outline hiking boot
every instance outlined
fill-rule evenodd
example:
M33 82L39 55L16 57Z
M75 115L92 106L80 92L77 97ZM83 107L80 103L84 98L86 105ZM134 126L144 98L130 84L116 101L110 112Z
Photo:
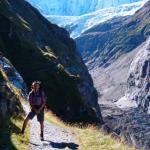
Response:
M41 141L44 141L44 138L43 133L42 131L40 135Z

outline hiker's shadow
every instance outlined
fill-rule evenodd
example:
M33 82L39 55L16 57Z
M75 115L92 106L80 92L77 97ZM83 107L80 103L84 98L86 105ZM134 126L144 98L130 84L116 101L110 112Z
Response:
M74 143L70 143L60 142L60 143L49 141L51 146L54 148L61 149L68 148L72 150L77 150L79 146L79 145Z

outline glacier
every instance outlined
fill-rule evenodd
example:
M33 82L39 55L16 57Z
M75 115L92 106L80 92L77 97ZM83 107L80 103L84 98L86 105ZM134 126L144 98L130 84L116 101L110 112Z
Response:
M38 9L41 13L44 16L51 22L56 24L67 29L69 31L72 38L76 38L82 34L84 32L94 26L100 23L112 18L112 17L119 16L133 15L136 11L144 5L147 0L88 0L88 3L87 0L52 0L25 0L27 1L32 5Z
M26 0L29 2L40 10L43 14L47 15L51 15L68 16L79 16L96 10L105 8L114 7L118 6L122 4L127 4L140 1L142 0L88 0L88 3L87 0Z

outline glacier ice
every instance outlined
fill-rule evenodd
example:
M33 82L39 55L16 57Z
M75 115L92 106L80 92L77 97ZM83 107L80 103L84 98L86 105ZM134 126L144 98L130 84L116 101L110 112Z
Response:
M91 12L96 10L105 8L114 7L118 6L122 4L127 4L139 1L142 1L140 0L87 0L89 1L85 0L26 0L29 2L40 10L43 14L48 15L53 15L70 16L76 16L83 15L83 14Z
M36 0L26 0L30 3L40 11L47 19L53 23L57 24L62 27L64 27L70 32L71 36L71 37L75 38L81 35L81 33L98 24L112 18L112 17L119 16L131 15L135 13L138 9L142 7L143 5L147 0L87 0Z
M45 15L46 18L52 22L57 24L60 26L64 27L70 31L71 37L75 38L79 36L84 32L90 28L100 23L112 18L112 17L119 16L133 15L135 12L136 11L144 5L145 1L139 1L141 2L136 2L134 3L121 5L116 7L112 7L103 9L100 9L96 11L84 15L78 16L59 16L49 15ZM67 28L69 27L70 29Z

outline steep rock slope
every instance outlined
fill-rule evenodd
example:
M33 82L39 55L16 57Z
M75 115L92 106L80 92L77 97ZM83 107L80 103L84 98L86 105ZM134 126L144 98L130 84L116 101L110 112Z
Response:
M150 117L149 113L150 91L149 81L150 73L149 67L150 57L150 39L147 40L147 41L143 43L138 47L136 52L137 52L133 59L132 63L131 63L127 82L128 84L127 91L124 97L118 100L116 104L120 107L126 110L122 116L117 118L117 123L115 129L119 131L118 133L123 137L128 144L134 145L137 149L141 149L148 150L150 149L149 140L150 135L149 128L150 123L149 121Z
M19 79L18 78L19 73L16 71L12 65L6 58L2 57L1 59L0 57L0 62L3 62L4 66L0 65L0 125L4 124L3 123L3 119L4 119L11 116L22 116L20 115L24 112L20 101L22 96L24 96L23 94L21 97L21 93L20 88L15 87L19 84L22 86L25 86L23 81L20 75L20 83L18 80L18 84L16 86L11 82L14 81L14 82ZM9 65L9 70L8 72L8 68L6 68L6 66L8 67ZM26 90L25 87L24 90ZM11 75L10 73L11 71ZM13 77L13 81L12 79Z
M69 38L69 34L62 28L60 28L56 25L52 24L48 21L34 8L24 0L2 0L0 3L0 18L1 22L0 27L0 47L1 51L12 63L22 76L29 87L32 81L37 80L42 80L44 89L48 98L47 101L47 107L63 118L64 120L75 121L81 121L86 120L90 121L95 120L102 122L101 114L97 102L97 93L93 86L92 80L80 56L76 51L76 47L74 41ZM81 79L77 76L71 74L80 74Z
M150 124L149 105L149 90L150 92L149 83L149 54L150 50L149 49L150 40L149 38L135 49L127 54L120 57L113 63L109 67L105 68L105 73L104 70L98 70L102 72L101 74L99 71L99 76L103 76L103 80L102 77L98 78L103 81L99 81L96 77L97 83L103 89L104 87L104 95L101 97L100 102L101 109L104 120L108 126L115 130L118 135L128 144L133 146L137 149L150 150L149 140L150 142L150 135L149 128ZM96 80L94 84L96 85Z
M150 39L148 39L145 45L139 50L134 59L130 67L128 80L127 81L128 85L128 89L126 94L127 98L135 102L139 108L140 110L141 108L144 112L148 112L149 114L150 110L149 104L150 102L150 69Z
M2 68L5 73L10 83L18 89L19 89L23 97L26 97L27 92L27 88L25 83L22 77L21 76L15 68L7 58L6 58L2 55L0 55L0 64L1 70Z

